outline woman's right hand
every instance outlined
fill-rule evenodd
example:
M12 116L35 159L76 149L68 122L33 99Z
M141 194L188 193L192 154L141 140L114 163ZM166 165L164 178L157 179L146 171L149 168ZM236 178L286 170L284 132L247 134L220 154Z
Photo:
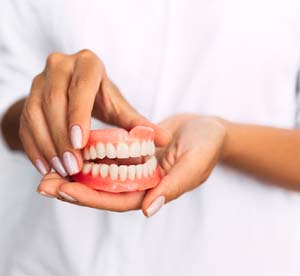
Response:
M138 125L151 126L155 132L155 141L158 146L164 146L171 140L168 132L153 124L134 110L124 98L116 86L107 77L104 65L97 55L88 50L83 50L72 55L57 53L49 54L44 71L36 76L32 83L31 91L24 105L20 120L19 135L25 151L36 168L44 175L48 173L52 167L62 176L73 175L80 171L82 164L82 157L80 151L86 144L89 136L91 115L106 123L118 126L128 130Z

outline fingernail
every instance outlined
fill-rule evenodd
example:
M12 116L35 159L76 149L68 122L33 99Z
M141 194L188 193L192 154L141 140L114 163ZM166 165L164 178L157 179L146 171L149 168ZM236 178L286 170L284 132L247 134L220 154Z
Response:
M36 166L40 174L43 175L47 174L47 170L43 162L39 159L37 159L36 162Z
M77 200L65 193L60 191L58 191L58 194L66 200L72 202L76 202Z
M42 195L50 198L54 198L55 197L51 195L46 193L47 192L41 191L38 193Z
M63 162L67 171L71 175L75 174L79 172L79 170L76 157L71 153L69 152L65 152L63 155Z
M75 149L81 149L82 145L82 131L80 127L81 126L75 125L71 127L70 135L71 141L72 144Z
M159 196L156 200L155 199L147 209L146 211L147 215L147 217L150 217L157 213L161 208L164 205L165 201L165 197L163 196Z
M60 174L60 175L64 177L67 176L67 173L64 168L59 158L56 156L57 157L53 157L51 161L54 169L56 169L54 170Z

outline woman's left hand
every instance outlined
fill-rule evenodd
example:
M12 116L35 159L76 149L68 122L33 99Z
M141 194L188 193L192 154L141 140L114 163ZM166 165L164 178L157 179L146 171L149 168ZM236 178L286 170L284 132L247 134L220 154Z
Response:
M116 211L126 211L139 209L141 208L144 214L149 217L156 213L164 203L168 202L197 187L206 180L222 155L223 147L226 134L226 129L221 120L213 117L206 117L195 115L182 114L173 116L167 119L159 125L168 129L173 133L173 140L167 148L159 149L157 153L162 170L162 179L159 185L145 192L137 192L114 194L103 192L93 190L79 183L69 182L55 173L49 174L43 178L41 183L38 188L38 192L45 192L49 195L80 205L100 209Z

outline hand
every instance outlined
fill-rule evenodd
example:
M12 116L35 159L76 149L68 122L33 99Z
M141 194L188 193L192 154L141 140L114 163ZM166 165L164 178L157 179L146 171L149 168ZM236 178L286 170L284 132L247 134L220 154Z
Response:
M93 190L79 183L71 183L56 174L52 174L45 176L38 188L39 192L80 205L106 210L119 211L119 212L133 210L142 208L143 212L146 216L152 216L164 203L175 199L184 193L194 189L206 180L220 158L222 154L224 140L226 136L226 130L221 120L210 117L203 117L195 115L176 115L166 120L159 125L170 130L173 134L173 140L167 148L163 148L158 151L159 158L162 169L163 177L159 185L145 193L141 192L114 194L103 192Z
M151 123L133 109L120 93L118 89L107 77L104 65L100 59L92 52L88 50L84 50L72 55L66 55L58 53L52 54L48 57L44 71L35 77L33 81L30 94L25 103L20 119L19 135L25 151L36 168L44 175L48 173L52 167L63 177L78 173L82 166L82 159L80 151L86 144L89 136L91 115L103 121L126 129L130 129L137 125L151 126L155 132L155 142L160 145L168 144L171 136L159 127Z

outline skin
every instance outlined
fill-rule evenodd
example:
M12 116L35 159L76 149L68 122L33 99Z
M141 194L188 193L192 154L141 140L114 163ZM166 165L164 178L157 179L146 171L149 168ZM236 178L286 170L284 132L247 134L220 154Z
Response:
M147 208L160 196L164 196L166 202L173 200L185 193L194 189L205 182L218 162L222 162L237 169L261 178L267 179L283 188L299 190L300 184L300 131L233 123L220 118L203 116L196 114L178 114L167 118L157 126L152 124L134 110L124 98L114 84L107 78L103 64L97 56L89 51L82 51L74 55L53 54L49 57L44 71L34 79L31 92L25 103L22 113L22 101L9 109L2 122L2 129L4 136L12 149L21 149L21 142L25 151L34 164L35 159L40 157L50 170L50 159L56 155L60 157L65 150L73 152L81 166L82 162L78 149L71 147L69 133L70 127L75 124L79 125L83 131L83 148L88 138L91 114L102 121L128 129L138 125L144 125L153 127L155 131L155 141L159 147L157 154L162 170L163 178L158 186L145 192L114 194L92 190L79 183L69 182L67 178L63 178L56 173L49 173L44 176L37 191L65 201L67 200L60 195L65 194L71 197L68 201L74 204L100 209L122 212L131 210L142 209L143 213L148 216ZM20 118L20 139L10 129L17 125Z

